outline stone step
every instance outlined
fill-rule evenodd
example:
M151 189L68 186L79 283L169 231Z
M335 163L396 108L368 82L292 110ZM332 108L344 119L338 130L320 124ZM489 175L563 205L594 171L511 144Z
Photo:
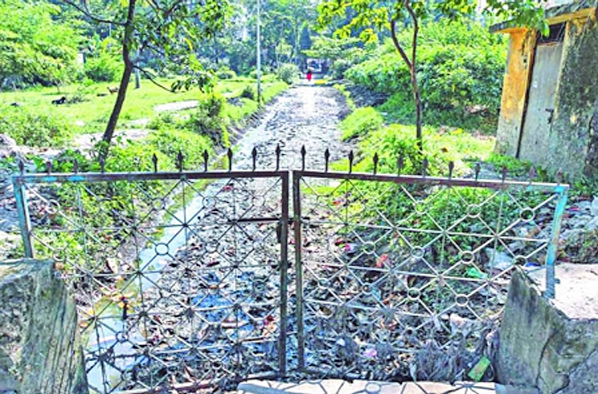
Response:
M351 382L333 379L313 381L298 383L285 383L273 381L266 381L252 380L241 383L238 387L236 394L450 394L540 394L536 389L523 389L492 383L482 383L458 382L453 385L431 382L412 382L404 383L378 382L359 380Z

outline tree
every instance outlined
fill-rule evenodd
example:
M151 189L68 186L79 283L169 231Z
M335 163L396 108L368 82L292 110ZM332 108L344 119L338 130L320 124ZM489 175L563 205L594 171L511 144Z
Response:
M209 88L213 83L213 77L203 67L195 55L197 39L210 39L222 28L230 10L228 0L149 0L143 2L139 0L99 0L91 3L77 0L62 0L67 4L83 14L90 23L109 26L111 33L117 36L121 45L121 54L124 67L116 100L105 130L100 148L100 157L106 158L126 95L132 72L138 70L154 83L166 90L173 91L194 86ZM157 59L161 59L160 66L185 77L169 87L164 86L157 82L154 74L137 63L134 53L152 53Z
M422 102L418 85L417 62L418 36L423 23L429 16L442 17L453 20L472 15L476 8L476 3L469 0L396 0L392 1L372 0L327 0L319 6L319 16L318 21L321 27L325 28L340 23L340 27L335 29L335 34L340 37L349 37L357 33L364 42L377 41L379 32L388 32L398 53L409 69L413 96L416 113L416 136L420 150L423 148L422 120ZM503 20L512 20L515 24L539 27L544 33L547 29L542 8L532 0L510 1L488 0L484 12ZM412 27L411 43L406 43L399 41L398 30L407 26Z
M26 83L37 83L45 85L59 85L70 81L77 73L76 58L79 44L82 40L75 30L67 25L56 23L53 18L59 11L59 7L43 2L32 3L15 0L0 0L0 15L2 15L2 24L0 24L0 88L8 78L14 78Z

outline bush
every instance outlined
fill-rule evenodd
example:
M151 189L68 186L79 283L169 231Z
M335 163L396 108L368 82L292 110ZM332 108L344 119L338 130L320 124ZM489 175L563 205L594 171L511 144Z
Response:
M257 93L255 89L252 85L246 85L240 95L241 98L245 98L250 99L255 101L257 98Z
M418 75L420 91L424 105L424 120L427 124L474 128L480 128L489 131L494 128L500 106L502 82L506 58L506 46L479 24L447 23L427 24L422 30L418 56ZM346 73L347 78L372 90L394 94L390 104L380 109L388 113L391 121L414 122L414 107L408 68L398 55L392 43L388 42L377 50L370 59L349 69ZM408 43L407 31L400 38L402 42Z
M237 77L237 74L232 70L223 68L217 71L216 74L217 77L222 80L226 80L233 79Z
M207 136L212 140L214 144L221 146L229 146L228 135L226 131L227 119L223 111L226 101L223 96L216 94L212 94L200 100L196 111L187 122L187 126L197 133Z
M62 116L55 114L48 114L32 112L22 107L11 107L6 109L4 114L0 114L0 132L8 135L14 139L20 145L24 145L34 147L57 147L64 146L72 137L72 130L69 122Z
M115 56L106 53L102 53L95 57L87 58L85 63L84 70L86 76L90 79L96 82L110 82L117 81L122 75L123 66Z
M281 80L288 84L291 84L298 79L300 72L299 68L294 64L284 64L279 67L277 73L277 77Z
M175 160L179 152L182 152L184 159L184 163L183 167L186 169L197 169L203 164L203 154L206 150L210 154L212 153L211 142L206 136L200 135L191 131L170 129L171 130L161 130L151 134L148 142L159 151L173 160Z
M384 121L381 115L372 107L364 107L356 109L353 113L343 120L340 126L343 133L341 139L346 140L356 137L363 136L380 128Z

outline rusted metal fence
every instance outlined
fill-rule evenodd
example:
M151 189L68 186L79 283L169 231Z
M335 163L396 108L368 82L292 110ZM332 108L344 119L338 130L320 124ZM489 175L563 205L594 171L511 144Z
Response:
M451 173L446 177L377 174L377 157L373 173L330 172L327 165L320 171L305 170L305 150L302 170L280 170L280 149L274 170L257 170L254 150L252 171L208 171L207 160L203 171L154 172L128 173L20 174L13 178L26 255L35 258L52 258L77 297L90 392L152 393L176 388L179 392L229 388L247 378L333 377L396 380L425 376L434 379L438 366L427 363L431 355L461 353L442 369L457 379L465 366L489 351L482 342L493 328L504 301L510 272L518 265L547 270L547 298L554 294L554 268L560 221L566 202L568 185L498 180L454 179ZM295 266L289 265L289 251L295 255Z

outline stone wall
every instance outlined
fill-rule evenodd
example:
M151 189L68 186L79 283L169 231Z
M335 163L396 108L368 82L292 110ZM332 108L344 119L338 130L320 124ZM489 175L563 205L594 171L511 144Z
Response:
M595 19L587 18L567 23L567 35L558 90L556 94L554 120L550 137L550 153L543 164L548 167L561 166L566 173L575 176L585 173L591 173L598 174L598 162L596 129L593 129L594 121L598 116L598 47L598 25Z
M78 326L75 305L68 295L63 282L56 277L52 262L21 261L13 263L0 265L0 340L0 393L31 394L80 394L88 392L82 354L78 337Z
M548 148L543 154L536 155L535 164L554 171L561 169L573 179L583 174L590 175L598 175L598 84L594 81L598 81L598 24L594 15L579 17L575 13L559 16L550 23L566 22L566 32L558 86L555 94L553 122L547 136ZM505 77L497 137L496 151L502 154L516 156L522 129L530 75L533 63L533 38L527 34L526 30L513 28L500 31L510 34L510 47ZM585 11L592 10L596 8L586 8Z
M496 364L497 376L500 383L531 388L538 387L543 394L567 394L598 393L598 285L598 266L565 264L557 267L557 276L561 281L557 285L555 299L548 301L541 294L544 287L543 270L530 275L518 270L512 280L500 330L500 344Z

